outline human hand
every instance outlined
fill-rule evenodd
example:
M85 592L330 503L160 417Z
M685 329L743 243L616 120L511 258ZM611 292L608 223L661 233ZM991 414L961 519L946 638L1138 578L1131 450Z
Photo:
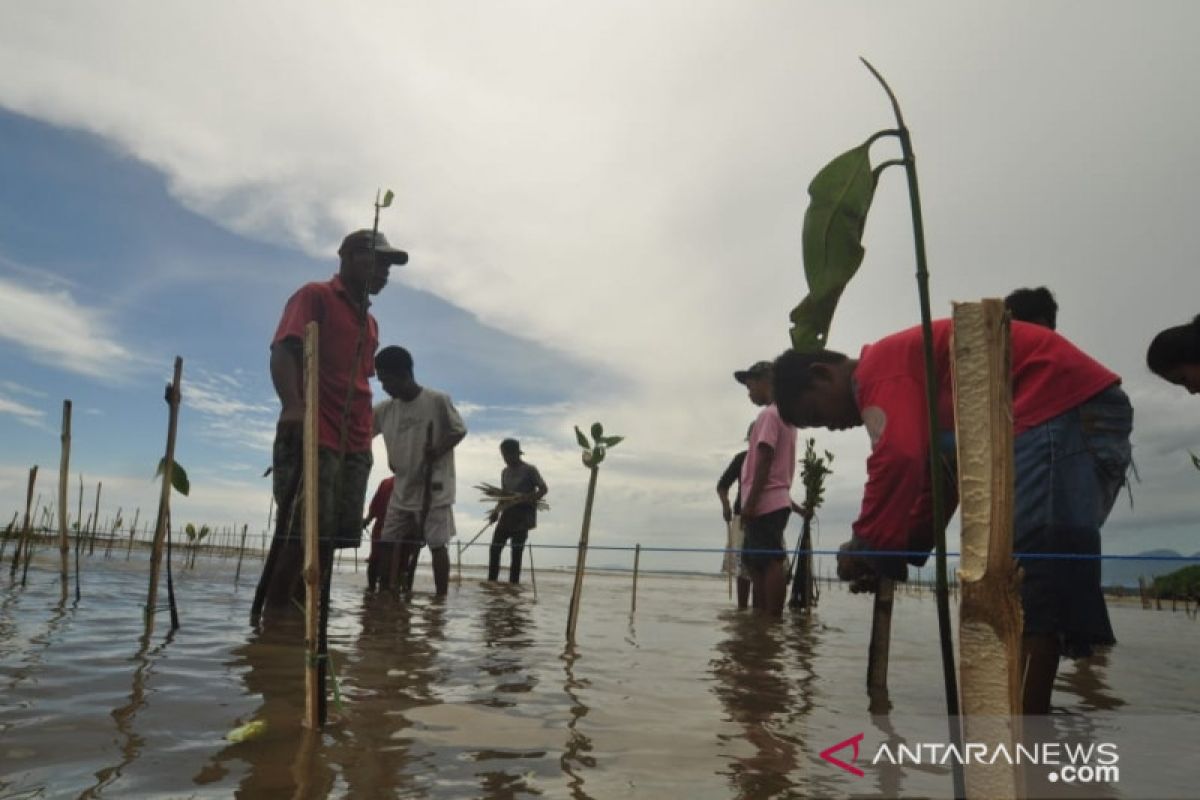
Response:
M725 522L727 523L731 522L733 515L731 505L727 502L722 502L722 516Z

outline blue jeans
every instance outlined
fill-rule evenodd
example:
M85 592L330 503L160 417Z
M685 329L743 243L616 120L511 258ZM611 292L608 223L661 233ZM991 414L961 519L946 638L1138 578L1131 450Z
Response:
M1042 558L1026 555L1018 560L1024 572L1021 587L1025 634L1058 634L1064 656L1075 657L1090 655L1092 645L1109 645L1115 641L1101 589L1100 531L1125 481L1131 458L1132 407L1121 387L1112 386L1072 409L1016 437L1014 448L1015 491L1013 544L1016 554L1073 554L1084 558Z

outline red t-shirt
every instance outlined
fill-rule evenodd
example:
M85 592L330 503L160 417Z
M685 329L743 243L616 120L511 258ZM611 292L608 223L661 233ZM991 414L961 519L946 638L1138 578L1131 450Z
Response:
M863 348L854 376L857 403L872 443L861 511L852 532L873 550L928 550L932 545L928 423L925 396L922 334L919 326L886 337ZM1014 434L1020 434L1079 405L1121 379L1055 332L1040 326L1014 321L1011 325L1011 345ZM954 431L953 400L949 365L951 320L933 321L934 353L939 390L938 407L940 429ZM951 490L946 514L951 514L958 502Z
M380 540L389 503L392 493L395 479L393 475L382 480L368 507L368 516L374 520L371 535L372 542Z
M316 321L319 325L319 445L337 451L339 447L340 428L362 318L338 275L329 281L308 283L289 298L271 345L290 338L303 340L306 323ZM372 412L371 391L368 380L374 373L374 355L378 345L378 330L376 320L367 312L360 359L347 418L346 452L362 452L371 450L372 428Z

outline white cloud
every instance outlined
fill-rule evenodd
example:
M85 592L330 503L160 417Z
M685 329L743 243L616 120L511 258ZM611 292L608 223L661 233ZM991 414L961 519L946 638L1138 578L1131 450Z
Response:
M201 368L191 372L184 383L182 393L184 407L201 414L201 434L223 444L246 448L269 454L274 436L277 407L270 402L249 397L250 393L236 375L216 373Z
M144 361L117 340L103 314L93 308L80 304L68 290L60 288L44 290L32 288L0 276L0 337L17 345L30 356L52 367L105 381L122 378Z
M0 394L0 414L8 414L14 416L22 423L36 427L43 428L47 427L45 421L45 414L43 410L31 407Z

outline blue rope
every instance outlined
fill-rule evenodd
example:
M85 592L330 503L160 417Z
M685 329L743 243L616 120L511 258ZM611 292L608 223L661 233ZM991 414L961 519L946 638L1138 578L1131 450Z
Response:
M1118 560L1133 561L1200 562L1200 554L1188 556L1057 553L1014 553L1013 558L1038 559ZM762 554L777 554L783 551L777 549L714 548L710 547L667 547L641 546L641 552L739 553ZM890 551L855 550L845 553L866 557L927 557L931 555L929 551L900 550ZM636 548L631 546L599 545L589 545L588 550L633 552ZM841 554L841 550L813 549L797 551L803 554L834 556ZM554 549L577 549L579 545L549 544L538 543L537 548ZM947 557L961 557L961 552L948 552ZM525 546L532 547L532 543Z

